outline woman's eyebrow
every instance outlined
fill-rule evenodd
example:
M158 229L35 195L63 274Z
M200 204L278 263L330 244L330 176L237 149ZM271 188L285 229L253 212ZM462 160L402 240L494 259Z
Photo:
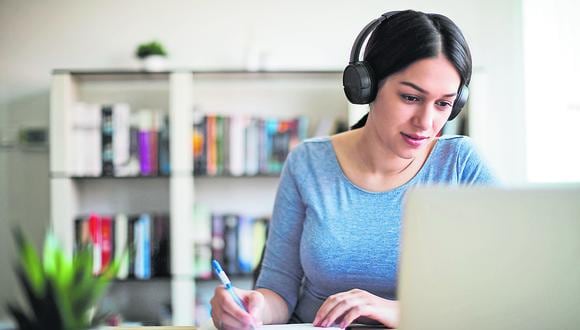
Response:
M401 81L400 84L408 86L415 89L420 92L424 94L429 95L429 92L415 84L407 81ZM456 93L453 93L449 94L445 94L444 97L452 97L456 95Z

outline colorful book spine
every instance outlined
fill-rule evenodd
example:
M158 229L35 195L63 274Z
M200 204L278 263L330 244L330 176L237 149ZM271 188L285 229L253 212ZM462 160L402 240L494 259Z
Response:
M117 103L112 106L113 114L112 112L113 123L112 121L113 129L112 139L113 151L113 158L114 176L122 176L126 175L126 169L129 164L131 159L130 156L130 106L125 103Z
M206 174L207 162L206 158L207 152L207 142L206 117L201 115L200 113L194 113L194 125L192 143L193 147L194 163L194 174L198 175L202 175Z
M122 258L117 274L117 278L122 279L126 279L129 274L129 263L128 228L128 219L127 215L121 213L115 216L114 224L115 230L114 229L115 245L115 253L114 251L115 258Z
M158 147L159 167L159 173L162 175L169 175L171 170L170 163L170 141L169 139L170 135L169 118L166 114L163 119L159 133L158 141L159 143Z
M102 235L101 246L102 244L101 253L101 271L105 270L111 263L113 258L114 248L113 225L112 218L108 216L101 216L101 227Z
M157 214L152 217L151 244L151 276L160 277L169 276L171 271L170 260L170 227L169 218L166 216Z
M103 106L101 111L102 115L101 128L102 136L101 140L102 148L101 158L102 164L102 176L114 176L114 169L113 134L113 108L109 105Z
M139 130L138 134L139 152L140 174L145 176L154 175L153 167L151 138L152 124L152 115L151 111L147 110L141 110L139 113Z
M89 230L91 238L93 259L93 274L99 274L101 270L101 266L102 264L101 260L102 256L101 250L102 246L102 237L101 220L100 216L92 213L89 217Z
M253 269L253 259L254 247L252 242L255 238L253 236L253 228L254 222L252 218L243 214L238 217L237 234L237 241L238 245L237 248L238 252L237 265L240 273L247 274L251 273Z
M238 241L237 232L238 220L238 216L233 214L226 214L223 219L225 223L224 230L224 238L225 242L224 251L224 267L227 273L232 274L239 274L238 261Z
M225 246L224 231L224 227L225 225L223 220L223 216L216 214L212 214L211 218L212 224L212 233L211 231L212 239L211 243L212 249L212 258L218 261L222 265L224 265L224 250Z
M151 278L151 218L149 214L142 214L136 224L136 246L137 250L135 262L135 277L141 279L147 279Z
M218 150L217 145L217 119L215 115L211 115L207 117L207 148L206 171L207 175L216 175L218 170L217 169Z

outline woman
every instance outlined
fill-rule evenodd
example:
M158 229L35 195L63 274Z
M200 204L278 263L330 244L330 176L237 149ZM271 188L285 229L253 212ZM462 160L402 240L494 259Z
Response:
M355 43L350 65L345 71L345 90L349 99L357 103L370 103L370 111L350 131L329 137L307 140L292 151L285 164L276 198L266 250L256 291L237 290L250 313L240 309L222 287L217 288L211 303L213 323L220 328L239 329L262 323L312 322L317 326L338 325L343 328L353 322L377 322L390 327L397 327L399 310L396 294L402 197L410 186L434 184L488 184L495 180L477 155L468 137L436 137L449 118L455 117L465 102L471 74L471 56L463 35L454 23L442 15L404 11L389 13L365 28ZM356 47L372 32L365 50L363 69L354 68L358 55ZM365 86L365 74L370 74L376 88Z

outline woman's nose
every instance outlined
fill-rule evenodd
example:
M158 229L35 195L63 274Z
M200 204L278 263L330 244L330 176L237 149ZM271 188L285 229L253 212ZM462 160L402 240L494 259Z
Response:
M422 105L417 111L415 114L414 119L414 125L421 129L425 130L431 127L432 125L433 120L434 116L434 111L436 111L432 105Z

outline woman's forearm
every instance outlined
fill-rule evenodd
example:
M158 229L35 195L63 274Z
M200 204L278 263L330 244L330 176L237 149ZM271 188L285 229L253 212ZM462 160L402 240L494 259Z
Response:
M264 324L274 324L287 323L289 319L289 315L288 306L285 300L279 295L273 291L268 289L260 288L256 290L263 294L264 298L264 306L261 317Z

